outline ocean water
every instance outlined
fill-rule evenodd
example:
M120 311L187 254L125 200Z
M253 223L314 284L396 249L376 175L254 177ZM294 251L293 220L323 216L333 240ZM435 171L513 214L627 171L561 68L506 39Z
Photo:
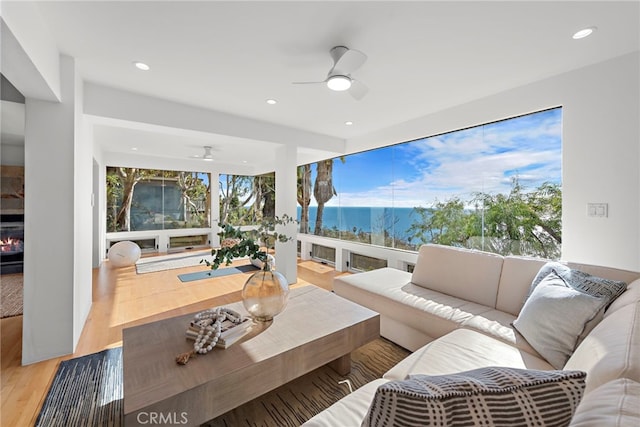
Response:
M412 224L420 220L420 218L413 210L413 208L365 207L325 207L323 214L323 223L321 227L331 229L335 228L340 231L365 232L369 232L380 233L386 229L394 237L408 240L411 236L408 231ZM311 230L314 230L317 213L317 207L313 206L309 208L309 225ZM297 210L298 221L300 218L302 208L298 205Z

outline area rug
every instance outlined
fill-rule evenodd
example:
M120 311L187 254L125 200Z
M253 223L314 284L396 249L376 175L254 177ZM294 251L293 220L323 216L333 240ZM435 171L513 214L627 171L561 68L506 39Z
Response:
M325 366L317 369L256 399L203 424L208 427L254 426L281 427L299 425L349 393L348 385L339 381L349 380L354 390L377 378L409 354L409 352L382 337L353 352L351 373L346 376L340 376L330 368ZM122 426L122 368L121 347L61 362L35 426L64 426L75 425L98 426Z
M205 266L204 262L199 262L204 259L211 261L212 259L210 252L199 252L201 253L189 254L175 254L143 258L136 262L135 266L137 274L142 274L166 270L175 269L193 266L201 265Z
M177 277L183 282L189 282L198 280L224 276L248 272L254 272L260 270L252 264L233 267L225 267L214 270L208 269L210 270L181 274Z
M18 316L23 314L23 274L8 274L0 276L0 318Z
M44 427L57 426L123 426L122 418L122 348L118 347L89 355L61 362L55 376L35 425Z

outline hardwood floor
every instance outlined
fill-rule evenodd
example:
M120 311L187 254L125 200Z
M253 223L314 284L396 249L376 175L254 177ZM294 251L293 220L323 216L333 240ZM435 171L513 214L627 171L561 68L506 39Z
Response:
M21 366L22 327L22 315L0 320L1 351L0 368L1 383L0 396L1 404L0 426L30 426L34 424L59 363L64 360L89 354L122 345L122 329L128 327L229 303L240 300L240 291L249 273L226 276L183 283L177 278L178 274L200 271L204 268L199 266L136 275L135 267L111 268L106 261L102 267L93 271L93 304L75 352L69 355L26 366ZM303 286L311 283L331 291L333 277L339 274L331 267L310 260L298 263L298 282L292 287Z

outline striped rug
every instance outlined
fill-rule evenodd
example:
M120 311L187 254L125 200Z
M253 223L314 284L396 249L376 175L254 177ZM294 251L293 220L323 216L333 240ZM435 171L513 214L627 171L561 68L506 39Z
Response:
M377 378L409 354L406 350L381 337L353 352L351 373L345 377L339 375L329 367L322 367L204 424L208 427L229 426L266 426L282 427L299 425L349 393L348 385L339 383L347 378L355 389ZM35 426L122 426L122 377L121 348L115 348L61 363L56 374Z
M203 268L207 268L204 262L201 263L201 260L206 259L212 262L211 250L204 252L203 251L192 253L181 253L141 258L136 262L135 266L137 274L142 274L173 269L202 265Z
M39 427L68 426L122 426L122 348L118 347L89 355L61 362L56 373L53 381L35 425Z

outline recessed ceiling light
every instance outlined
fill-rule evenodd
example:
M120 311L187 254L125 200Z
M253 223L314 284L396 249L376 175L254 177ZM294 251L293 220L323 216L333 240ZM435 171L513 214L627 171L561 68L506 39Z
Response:
M267 98L266 103L270 105L274 105L278 102L274 99L268 99Z
M133 151L137 151L139 149L136 147L131 147L132 152Z
M575 39L581 39L587 37L597 30L597 27L589 27L580 30L573 34L572 38Z
M141 70L146 71L150 70L150 67L145 63L137 61L133 62L133 63L135 67Z
M353 123L352 121L346 121L345 124L346 126L350 126L354 124Z

